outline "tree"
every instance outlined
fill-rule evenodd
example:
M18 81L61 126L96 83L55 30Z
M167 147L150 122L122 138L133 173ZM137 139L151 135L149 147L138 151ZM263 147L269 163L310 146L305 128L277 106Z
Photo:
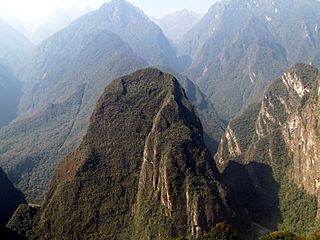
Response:
M207 235L205 239L208 240L240 240L240 238L239 234L231 225L224 223L218 223L215 227L211 229L210 233Z
M300 236L298 236L290 232L286 231L284 232L273 232L268 235L261 237L260 240L306 240L306 239Z

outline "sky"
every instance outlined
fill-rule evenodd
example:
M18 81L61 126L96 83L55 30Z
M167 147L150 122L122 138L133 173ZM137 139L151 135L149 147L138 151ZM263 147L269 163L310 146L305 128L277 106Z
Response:
M43 17L47 15L53 10L58 7L65 8L67 9L73 7L73 6L81 8L90 7L96 9L100 6L105 2L109 2L111 0L0 0L0 14L13 15L17 16L22 19L30 21L36 21ZM209 8L216 0L127 0L141 9L149 16L153 16L158 18L185 8L194 11L198 13L205 13Z

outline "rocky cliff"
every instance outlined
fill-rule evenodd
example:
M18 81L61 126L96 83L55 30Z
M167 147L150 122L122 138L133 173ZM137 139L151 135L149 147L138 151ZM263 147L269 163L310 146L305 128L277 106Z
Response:
M298 64L287 71L271 85L260 103L251 106L242 113L239 117L232 121L220 143L216 159L220 169L224 171L224 177L229 184L237 193L244 207L248 209L251 219L266 227L273 229L284 229L304 233L311 231L317 224L316 218L319 219L319 209L317 205L317 198L319 202L319 140L319 86L320 76L318 70L311 65Z

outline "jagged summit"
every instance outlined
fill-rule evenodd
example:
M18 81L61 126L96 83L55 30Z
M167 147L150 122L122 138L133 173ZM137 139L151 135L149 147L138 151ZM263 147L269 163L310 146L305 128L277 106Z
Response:
M143 15L145 15L142 10L141 10L137 7L128 2L129 1L123 0L114 0L108 3L103 3L100 8L100 10L110 9L110 8L117 11L120 10L130 10L128 9L134 10L139 13ZM118 9L115 9L116 8Z
M144 239L165 238L191 234L197 237L207 231L216 223L223 220L228 221L232 219L234 213L229 204L229 193L220 180L220 175L210 154L203 142L203 132L202 127L183 89L175 78L156 69L148 68L123 77L112 82L101 96L91 117L88 130L79 148L64 160L57 169L51 183L44 206L38 216L40 220L32 233L41 237L44 233L52 239L59 239L62 235L67 239L95 239L99 236L109 239ZM24 219L23 210L9 223L12 229L24 229L25 225L20 221ZM62 226L61 221L67 223Z

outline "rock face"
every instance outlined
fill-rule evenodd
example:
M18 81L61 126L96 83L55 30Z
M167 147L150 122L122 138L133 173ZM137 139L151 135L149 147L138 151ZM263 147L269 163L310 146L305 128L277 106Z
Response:
M248 209L251 220L271 229L285 229L303 233L310 231L319 219L319 208L317 202L319 202L319 140L319 86L320 76L318 70L310 65L298 64L286 72L271 85L260 104L252 105L237 118L230 123L225 135L222 139L217 153L215 157L220 168L224 170L224 177L229 184L237 193L244 207Z
M0 187L1 191L0 202L0 231L2 227L6 225L6 224L9 220L20 204L26 203L25 197L24 197L23 193L14 187L7 177L4 171L0 168Z
M27 234L30 239L62 239L98 239L159 239L190 234L199 237L218 221L230 221L234 214L229 203L228 191L220 181L221 177L209 152L203 142L203 132L201 124L178 81L171 75L149 68L134 73L114 81L108 86L96 106L91 118L88 130L78 149L70 155L59 165L51 182L45 202L38 215L39 219L31 234ZM23 218L15 216L8 226L21 233L26 226L18 222Z

